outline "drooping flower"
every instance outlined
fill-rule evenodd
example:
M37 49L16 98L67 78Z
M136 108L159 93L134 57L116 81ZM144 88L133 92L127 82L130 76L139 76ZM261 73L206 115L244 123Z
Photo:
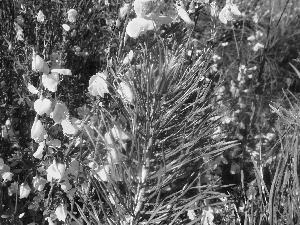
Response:
M88 88L89 92L92 96L96 96L99 95L103 98L105 93L109 93L108 88L107 81L106 83L107 75L103 73L97 73L97 74L92 76L89 81L89 86Z
M37 21L41 23L43 23L45 20L45 16L41 10L39 10L39 11L36 17L37 17Z
M28 184L22 183L19 188L19 193L20 199L25 198L27 198L30 193L31 190Z
M74 23L76 22L76 18L78 14L78 13L75 9L71 9L66 13L68 14L68 18L69 22Z
M37 142L42 142L44 140L44 136L47 134L45 129L44 128L44 127L40 120L36 119L31 129L31 138L35 140Z
M64 174L65 170L65 165L60 163L57 163L56 160L53 160L53 162L48 168L46 171L47 171L47 177L48 181L49 179L52 180L49 178L55 178L53 179L61 180Z
M43 74L42 77L42 82L45 88L52 92L56 92L57 91L57 87L59 80L59 75L56 73L52 73L48 75L47 74Z
M57 217L58 220L61 221L65 222L65 220L67 216L67 210L65 205L61 205L57 207L55 211L55 213Z
M47 182L47 180L41 177L37 176L36 176L32 178L34 179L33 180L32 183L33 181L33 186L37 191L41 191L43 190L45 185Z
M34 108L36 112L38 115L42 115L46 113L46 114L50 114L51 107L52 103L49 99L45 98L44 99L41 95L41 98L37 99L34 103Z

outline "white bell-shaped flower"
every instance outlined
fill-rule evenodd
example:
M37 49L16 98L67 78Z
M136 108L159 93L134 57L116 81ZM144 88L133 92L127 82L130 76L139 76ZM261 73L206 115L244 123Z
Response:
M59 77L58 73L52 73L48 75L47 74L43 74L42 77L42 82L45 88L52 92L56 92L57 90L57 86L59 81Z
M47 182L47 180L41 177L36 176L34 177L33 178L33 182L32 180L33 186L37 191L41 191L43 190L45 185Z
M31 138L37 142L38 142L38 143L43 141L44 140L44 136L47 134L45 129L44 128L43 123L42 125L41 121L36 118L36 119L31 129Z
M67 135L73 135L77 133L78 129L78 127L73 124L72 123L72 122L66 119L62 120L61 124L63 129L63 133Z
M31 190L28 184L22 183L19 188L19 193L20 199L25 198L27 198L30 193Z
M78 13L75 9L71 9L66 13L68 14L68 18L69 22L74 23L76 22L76 18L78 14Z
M65 205L61 205L57 207L55 211L55 213L57 217L58 220L61 221L65 222L65 220L67 216L67 210Z
M92 96L96 96L100 95L103 99L105 93L109 93L108 88L107 81L106 83L107 75L103 73L97 73L97 74L92 76L89 81L89 86L88 88L89 92Z
M51 107L52 103L49 99L45 98L42 96L34 102L34 108L36 112L38 115L42 115L46 113L46 114L50 114Z
M149 30L153 30L155 27L155 22L151 20L147 20L147 19L141 17L137 17L137 18L132 19L128 24L126 28L126 32L130 37L135 38L136 38L141 35L144 34Z
M4 181L4 182L11 181L14 174L10 172L5 172L1 174L2 178Z
M60 181L64 175L65 169L65 165L60 163L58 163L54 160L53 159L53 163L50 165L46 171L47 171L47 175L51 178L52 178L56 179Z

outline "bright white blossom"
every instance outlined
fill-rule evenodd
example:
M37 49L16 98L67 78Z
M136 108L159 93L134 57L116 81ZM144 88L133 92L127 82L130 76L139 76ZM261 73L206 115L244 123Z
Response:
M241 16L241 13L236 5L230 2L226 4L224 8L223 8L219 14L219 18L222 23L227 24L227 22L233 20L233 17L236 16Z
M69 30L70 32L71 28L70 26L66 24L62 24L63 29L68 32Z
M47 134L45 129L44 128L44 127L40 120L36 119L31 129L31 138L35 140L37 143L38 141L38 143L43 141L44 140L44 136Z
M61 124L63 129L63 133L67 135L73 135L77 133L78 129L78 127L73 124L72 121L70 121L66 119L62 120Z
M97 73L97 74L92 76L89 81L89 86L88 88L89 92L92 96L96 96L100 95L103 99L105 93L109 93L108 88L107 81L106 83L107 75L103 73Z
M254 52L255 50L255 52L259 50L260 49L264 48L264 45L260 43L256 43L253 47L254 48L252 48Z
M65 220L67 216L67 210L65 205L61 205L57 207L55 211L55 213L57 217L58 220L61 221L65 222Z
M212 225L213 223L214 217L213 213L213 209L210 207L209 206L207 210L203 210L201 222L201 224L206 225Z
M69 22L74 23L76 22L76 18L78 14L78 13L75 9L71 9L66 13L68 14L68 18Z
M190 18L188 14L185 9L181 6L177 6L177 12L179 16L180 17L189 25L193 25L194 23Z
M36 17L37 17L37 21L41 23L43 23L45 20L45 16L41 10L39 10L39 11Z
M28 89L30 93L34 94L38 94L39 92L32 84L28 83L27 86Z
M42 82L45 88L52 92L56 92L57 90L57 86L59 81L59 77L58 73L52 73L48 75L47 74L43 74L42 77Z
M41 191L43 190L45 185L47 182L47 180L41 177L35 176L34 178L33 176L33 180L32 183L33 181L33 186L37 191Z
M60 163L57 163L54 159L53 162L48 168L46 171L47 171L47 179L51 181L52 179L50 178L58 179L56 180L61 180L64 174L65 170L65 165Z
M42 72L46 74L50 73L49 72L49 68L48 66L42 58L34 52L33 51L32 60L32 70L38 72Z
M126 28L126 32L130 37L135 38L136 38L141 35L146 33L149 30L153 30L155 26L155 25L154 21L148 20L144 18L140 17L136 18L135 18L129 22Z
M27 198L30 193L31 190L28 184L22 183L19 188L19 193L20 199L25 198Z
M5 181L3 182L11 181L14 174L10 172L3 172L5 173L1 173L3 174L1 175L3 180Z
M40 115L46 114L50 114L51 107L52 103L49 99L45 98L44 99L41 95L41 98L37 99L34 103L34 108L37 114Z

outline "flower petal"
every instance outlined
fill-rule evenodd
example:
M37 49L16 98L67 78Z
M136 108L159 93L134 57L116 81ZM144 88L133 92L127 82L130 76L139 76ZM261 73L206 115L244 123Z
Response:
M48 75L47 74L43 74L42 77L42 82L45 88L52 92L56 92L57 91L57 87L59 79L59 75L56 73L52 73Z
M72 124L72 123L65 119L63 120L62 120L61 124L63 129L63 133L65 134L72 135L76 134L78 130L79 129Z

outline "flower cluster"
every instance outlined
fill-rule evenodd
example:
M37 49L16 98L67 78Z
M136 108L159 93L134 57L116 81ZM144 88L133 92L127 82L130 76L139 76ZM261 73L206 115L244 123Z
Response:
M136 16L137 17L133 19L127 24L126 31L129 36L133 38L136 38L150 30L153 30L164 24L169 24L176 20L177 16L181 17L188 25L194 25L193 21L190 19L189 15L185 9L183 4L176 4L172 6L177 10L173 10L176 12L176 16L169 13L169 15L164 15L160 13L161 12L156 9L162 7L163 3L162 1L152 0L136 0L133 2L133 6ZM122 15L129 10L129 6L124 5L120 12ZM156 5L153 10L151 10L151 6Z

